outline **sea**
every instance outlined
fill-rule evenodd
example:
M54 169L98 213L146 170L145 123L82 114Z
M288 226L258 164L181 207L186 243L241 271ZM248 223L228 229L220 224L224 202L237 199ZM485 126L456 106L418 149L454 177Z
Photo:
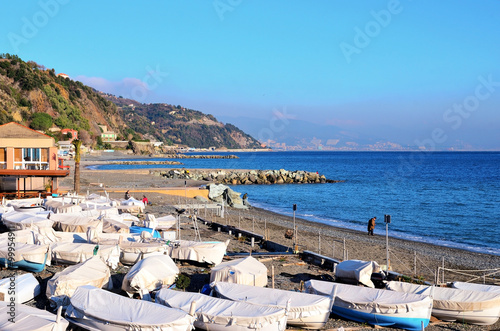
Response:
M297 205L296 216L312 221L355 230L366 231L368 220L372 217L377 217L376 234L385 235L387 230L390 237L395 237L484 253L500 255L500 152L335 152L325 151L277 152L256 152L234 153L239 159L181 159L183 166L145 165L111 165L95 166L99 169L178 168L241 169L268 169L305 170L323 174L329 179L343 181L336 183L314 184L246 185L232 186L235 191L248 194L248 201L254 206L287 215L293 215L293 204ZM392 222L385 227L384 215L390 215Z

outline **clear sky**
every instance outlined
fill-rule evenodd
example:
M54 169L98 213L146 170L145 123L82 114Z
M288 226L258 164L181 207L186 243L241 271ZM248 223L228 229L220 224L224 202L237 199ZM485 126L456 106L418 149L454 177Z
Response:
M143 102L163 102L182 105L224 118L261 119L271 123L277 111L286 113L286 118L304 121L372 139L413 145L462 146L479 149L500 149L500 0L431 1L418 0L362 1L345 0L305 1L224 0L196 1L103 1L41 0L37 1L10 1L3 3L0 15L0 52L16 54L25 60L32 60L106 92L133 98Z

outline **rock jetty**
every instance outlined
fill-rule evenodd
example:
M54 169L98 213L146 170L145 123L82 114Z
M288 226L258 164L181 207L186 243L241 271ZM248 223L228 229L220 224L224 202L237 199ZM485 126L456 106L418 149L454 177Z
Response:
M162 154L154 156L157 157L166 158L187 159L238 159L239 157L235 155L199 155L173 154Z
M135 165L139 165L137 164L146 165L164 164L169 165L181 165L184 163L177 161L110 161L106 163L109 164L116 164Z
M276 170L203 170L197 169L193 170L185 169L173 169L171 170L151 170L150 173L157 176L163 176L170 179L188 179L213 182L221 184L234 185L266 184L321 183L331 183L342 182L339 180L332 180L328 179L323 175L314 172L300 171L289 171L284 169Z

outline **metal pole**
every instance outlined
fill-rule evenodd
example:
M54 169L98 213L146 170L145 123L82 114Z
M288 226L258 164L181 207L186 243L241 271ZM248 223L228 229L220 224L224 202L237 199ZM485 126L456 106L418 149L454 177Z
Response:
M417 276L417 254L415 250L414 253L414 276Z
M346 251L345 236L343 239L343 260L346 260Z
M386 272L388 271L389 267L389 254L388 237L388 224L386 221Z
M318 254L321 254L321 230L319 230L318 233Z
M296 236L297 235L296 231L295 214L297 207L297 206L295 203L293 206L293 239L293 250L295 251L297 243L297 239Z

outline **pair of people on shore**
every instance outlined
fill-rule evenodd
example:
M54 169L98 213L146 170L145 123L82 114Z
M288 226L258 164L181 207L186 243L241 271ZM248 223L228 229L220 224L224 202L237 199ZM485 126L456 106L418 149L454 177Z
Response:
M368 235L374 236L372 235L374 235L373 230L374 232L376 217L374 217L372 218L368 221Z

